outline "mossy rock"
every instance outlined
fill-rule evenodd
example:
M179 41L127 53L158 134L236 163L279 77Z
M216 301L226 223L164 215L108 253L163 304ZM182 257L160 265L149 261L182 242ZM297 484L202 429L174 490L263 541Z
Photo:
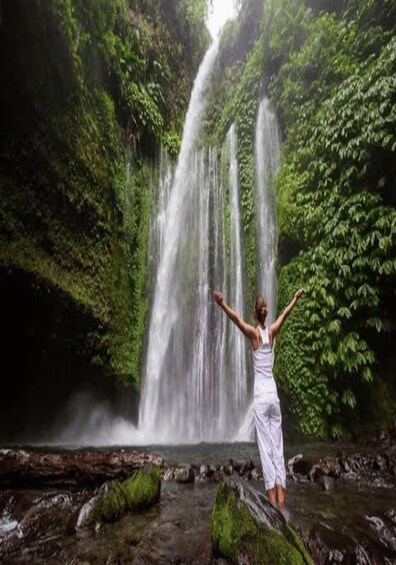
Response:
M229 482L218 486L212 511L211 522L211 532L214 555L223 557L234 563L239 563L260 565L273 564L297 565L312 564L312 560L303 543L294 529L283 517L263 496L252 488L238 483Z
M90 518L95 521L111 522L119 519L128 511L139 511L149 507L159 500L161 487L161 476L160 469L155 466L149 466L142 470L139 470L129 478L122 482L115 482L110 488L107 493L100 497L92 510L90 514Z
M152 466L149 472L147 472L140 470L123 483L127 510L139 510L150 506L159 500L161 487L161 473L159 467Z

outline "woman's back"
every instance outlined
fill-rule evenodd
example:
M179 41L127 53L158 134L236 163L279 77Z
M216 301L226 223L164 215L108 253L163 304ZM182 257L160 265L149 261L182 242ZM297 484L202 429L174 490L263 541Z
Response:
M254 398L257 399L264 397L269 393L277 392L276 384L273 375L273 351L270 343L268 327L263 329L259 327L262 343L257 349L253 350L254 380Z

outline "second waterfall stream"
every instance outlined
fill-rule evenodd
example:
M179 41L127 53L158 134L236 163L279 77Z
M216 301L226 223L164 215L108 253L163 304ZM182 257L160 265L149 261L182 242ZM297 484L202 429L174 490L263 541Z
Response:
M154 281L146 358L144 362L143 383L139 414L139 443L192 443L202 441L252 440L251 403L252 377L250 363L250 343L213 303L209 288L221 289L234 310L250 321L252 305L246 305L246 291L243 228L241 224L237 153L237 133L235 125L231 126L221 149L203 149L200 144L208 90L218 50L217 44L213 44L204 58L195 81L184 128L180 153L174 172L165 151L161 157L157 205L151 222L150 245L152 277ZM271 312L275 312L276 302L275 253L276 249L276 227L272 179L279 163L280 143L275 117L269 107L268 100L264 99L260 105L256 127L255 160L256 164L257 268L257 291L267 295Z

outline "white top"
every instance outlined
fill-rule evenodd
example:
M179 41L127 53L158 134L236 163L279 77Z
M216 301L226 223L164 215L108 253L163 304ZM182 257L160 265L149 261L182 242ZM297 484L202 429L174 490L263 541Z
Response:
M263 329L259 328L262 340L262 345L253 352L254 380L254 399L256 400L264 397L273 392L277 393L276 384L273 375L273 351L270 343L268 326Z

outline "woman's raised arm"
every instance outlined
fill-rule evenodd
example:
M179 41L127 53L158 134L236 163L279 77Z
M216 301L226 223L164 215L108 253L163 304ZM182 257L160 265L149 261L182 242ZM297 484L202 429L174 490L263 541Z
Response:
M257 334L256 329L252 326L248 324L241 318L238 315L225 301L221 292L217 291L213 291L213 296L218 305L221 307L226 314L242 332L249 340L253 341L257 340Z
M272 344L276 336L279 332L284 322L292 310L303 293L305 289L299 289L295 294L294 298L277 319L269 328L270 338Z

